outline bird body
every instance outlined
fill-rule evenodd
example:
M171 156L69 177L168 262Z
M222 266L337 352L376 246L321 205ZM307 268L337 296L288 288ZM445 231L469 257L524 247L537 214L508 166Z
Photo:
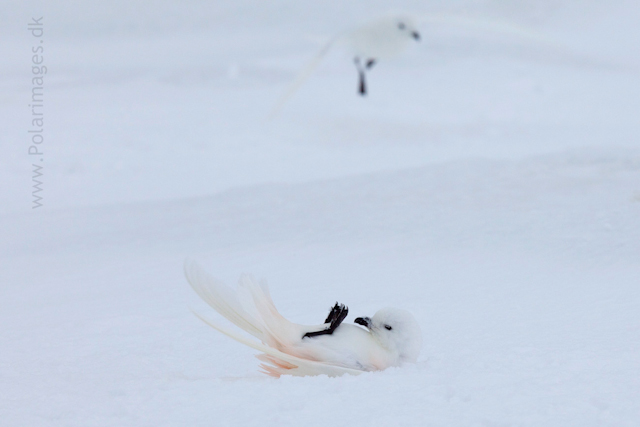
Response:
M417 28L424 26L432 27L441 25L464 28L478 32L498 35L504 38L526 40L551 46L555 46L556 42L532 30L502 22L490 21L484 19L442 14L435 14L388 13L378 18L367 22L361 25L333 36L322 46L318 52L302 70L277 101L269 114L269 118L274 118L286 103L301 86L319 64L325 55L334 47L340 47L351 55L354 61L358 75L358 88L357 93L362 96L366 96L368 92L366 77L373 65L399 55L409 47L412 41L418 41L422 38Z
M339 43L343 44L350 52L353 56L365 59L385 59L392 58L400 54L406 50L412 40L416 41L420 39L419 33L412 17L408 15L403 15L391 14L367 23L355 29L345 33L340 39Z
M341 365L367 371L381 370L393 365L398 358L397 351L385 347L368 331L358 326L347 324L341 324L332 335L323 335L309 339L301 340L294 350L301 357L320 360L336 365Z
M362 317L354 320L363 327L342 323L349 310L344 306L336 303L324 324L304 325L292 323L279 314L272 301L266 285L258 283L248 275L242 277L235 291L208 275L194 262L185 262L185 274L188 281L199 296L219 313L241 329L256 337L259 342L198 315L201 319L214 328L236 340L262 352L257 358L263 362L261 366L264 373L277 377L284 374L301 376L322 374L336 376L347 373L356 375L363 372L382 370L392 366L399 366L406 362L415 362L419 354L422 339L419 325L410 313L404 310L391 308L379 310L372 318Z
M269 116L274 118L287 101L311 74L323 58L334 45L338 45L351 54L354 60L358 74L358 93L363 96L367 94L366 74L378 60L391 58L400 54L406 49L411 40L418 41L420 37L415 24L415 20L411 15L401 14L387 14L382 17L345 32L340 33L329 39L282 95L273 108Z

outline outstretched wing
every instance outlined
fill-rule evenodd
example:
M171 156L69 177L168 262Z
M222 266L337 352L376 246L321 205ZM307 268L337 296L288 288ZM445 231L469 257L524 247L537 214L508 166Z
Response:
M325 44L311 61L303 69L278 100L274 107L272 109L268 117L270 119L274 119L285 104L311 75L313 71L318 65L334 43L337 38L334 38L325 43Z
M358 375L366 371L347 368L297 357L279 351L264 344L238 334L202 316L194 311L194 314L211 327L239 342L264 353L255 357L267 364L260 364L265 374L276 377L285 374L297 376L322 375L326 375L334 377L346 374Z
M293 323L284 318L277 310L272 300L266 285L258 282L248 275L243 275L240 280L236 289L231 289L211 276L192 260L186 260L184 268L187 280L198 295L209 305L228 320L270 346L282 351L293 350L305 333L324 330L327 325L316 325L304 326Z
M257 318L253 316L244 308L235 291L231 289L205 272L194 260L185 259L184 269L185 275L189 283L196 293L210 306L230 321L242 329L259 339L264 341L264 333L263 326Z

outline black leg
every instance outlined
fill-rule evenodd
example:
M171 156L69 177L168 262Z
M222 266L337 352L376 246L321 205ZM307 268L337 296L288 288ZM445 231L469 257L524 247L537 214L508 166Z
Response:
M365 72L361 70L359 72L359 93L361 96L365 96L366 95L366 91Z
M361 96L365 96L366 94L365 68L361 67L360 58L355 56L354 61L358 72L359 78L358 92ZM372 61L370 59L365 66L367 68L369 67L368 63Z
M328 324L327 328L321 331L313 332L306 333L302 338L308 337L312 337L320 335L328 334L332 334L335 330L342 322L346 317L348 313L348 308L344 304L340 304L336 302L336 303L332 308L324 323Z

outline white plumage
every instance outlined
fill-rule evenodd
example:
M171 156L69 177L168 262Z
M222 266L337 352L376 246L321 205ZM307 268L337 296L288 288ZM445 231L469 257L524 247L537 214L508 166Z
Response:
M269 117L274 118L287 102L311 74L328 52L335 46L341 47L354 58L359 78L358 91L362 96L366 94L365 74L380 60L384 61L401 54L414 42L420 40L421 36L418 30L421 26L432 26L444 25L450 27L459 27L484 33L499 35L503 38L526 40L547 45L555 45L555 41L547 38L532 30L498 21L491 21L484 19L442 14L437 15L398 13L389 13L350 30L342 32L328 39L315 56L302 70L278 100L270 112Z
M411 42L419 40L420 36L417 29L416 20L413 16L405 14L388 14L343 34L335 40L336 42L345 46L346 50L356 57L367 59L385 59L392 58L399 55L407 49Z
M249 276L242 276L235 291L210 276L193 261L186 261L185 274L189 283L198 295L220 314L237 326L255 337L257 341L220 325L197 314L207 324L237 341L262 352L257 358L263 362L260 366L266 374L277 377L284 374L300 376L325 374L331 376L338 376L346 373L355 375L368 371L382 370L392 366L399 366L406 362L416 362L422 343L420 327L412 315L405 310L390 308L379 310L372 318L364 317L355 320L366 328L341 322L347 311L346 307L336 305L330 314L336 314L343 310L335 328L328 323L316 325L301 325L293 323L281 316L275 307L265 284L258 283Z

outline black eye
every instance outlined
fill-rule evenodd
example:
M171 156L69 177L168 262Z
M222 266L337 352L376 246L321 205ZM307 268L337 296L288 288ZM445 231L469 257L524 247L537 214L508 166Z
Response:
M398 27L400 30L404 30L406 27L404 23L403 22L399 22L401 23L398 23Z
M390 330L392 330L392 327L388 325L384 325L385 329Z

